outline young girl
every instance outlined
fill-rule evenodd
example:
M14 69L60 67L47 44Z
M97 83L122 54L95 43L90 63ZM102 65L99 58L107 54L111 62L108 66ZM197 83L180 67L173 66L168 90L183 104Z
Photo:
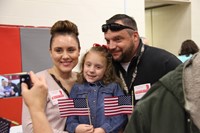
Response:
M88 98L88 103L90 110L90 116L71 116L67 118L67 130L71 133L112 133L117 133L123 130L127 122L127 115L105 116L104 113L104 97L111 96L119 96L124 95L122 88L120 86L120 81L115 74L114 69L112 63L112 55L108 52L107 48L98 44L94 44L94 45L83 57L81 65L81 71L78 83L73 86L70 94L70 98ZM90 124L91 121L91 126Z

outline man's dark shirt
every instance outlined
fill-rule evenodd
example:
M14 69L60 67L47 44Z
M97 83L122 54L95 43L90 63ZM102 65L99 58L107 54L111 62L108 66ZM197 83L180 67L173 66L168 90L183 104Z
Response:
M129 94L131 94L131 91L134 90L134 86L139 85L150 83L151 85L157 81L159 79L170 71L175 69L181 62L176 56L170 53L165 50L153 47L146 45L144 45L144 51L137 66L137 72L136 77L130 88L129 86L130 86L132 80L132 76L136 66L139 55L140 55L142 44L141 39L140 42L137 54L135 57L133 57L129 65L127 72L124 69L119 62L114 62L114 65L118 76L120 75L119 72L119 70L122 74L125 80L127 86L129 89ZM136 104L137 100L135 100L134 104Z

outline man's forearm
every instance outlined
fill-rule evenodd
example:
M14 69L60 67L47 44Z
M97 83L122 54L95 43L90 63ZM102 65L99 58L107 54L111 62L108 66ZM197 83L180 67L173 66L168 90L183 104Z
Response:
M53 132L48 121L46 116L44 112L36 112L32 111L32 113L30 110L32 120L34 133L53 133Z

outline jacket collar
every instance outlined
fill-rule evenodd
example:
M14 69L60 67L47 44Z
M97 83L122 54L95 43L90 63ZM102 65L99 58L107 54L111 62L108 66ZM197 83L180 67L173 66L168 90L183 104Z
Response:
M183 80L182 82L183 76L182 71L183 73L184 64L180 64L176 69L170 72L164 76L160 79L159 80L164 87L165 85L165 88L173 94L178 100L182 107L185 105L184 95L182 87Z
M163 86L173 94L178 100L178 101L180 104L188 113L195 125L200 129L200 112L199 114L200 106L200 81L200 77L199 79L200 71L200 53L196 53L191 59L180 65L174 70L170 72L163 77L159 80Z
M197 127L200 129L200 112L199 114L200 106L200 53L197 53L189 60L185 63L185 68L183 74L184 78L183 79L183 89L185 96L185 108L189 113L191 117L191 118Z

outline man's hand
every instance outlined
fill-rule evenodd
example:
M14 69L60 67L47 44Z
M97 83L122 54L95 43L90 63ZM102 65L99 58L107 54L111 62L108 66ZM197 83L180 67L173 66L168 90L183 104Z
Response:
M30 110L37 111L44 111L45 109L47 98L48 91L45 79L41 77L37 77L32 71L28 74L30 74L30 77L33 85L29 90L27 84L23 83L21 85L22 91L22 95L26 104Z

